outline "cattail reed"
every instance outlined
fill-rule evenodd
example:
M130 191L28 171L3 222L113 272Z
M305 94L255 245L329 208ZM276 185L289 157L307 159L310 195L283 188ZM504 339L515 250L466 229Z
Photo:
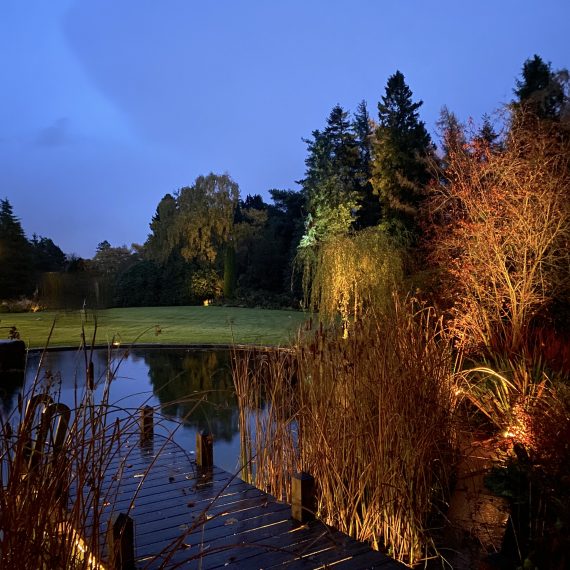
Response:
M441 323L428 308L415 311L411 301L396 302L391 310L371 316L356 324L347 339L343 339L341 330L319 328L314 335L301 337L294 351L236 354L234 375L241 411L242 438L245 464L252 481L280 498L290 500L290 481L292 473L301 470L311 473L316 479L318 499L318 517L340 530L390 552L394 557L412 564L425 556L431 545L429 522L438 502L445 499L453 459L455 390L452 384L452 357L450 348L443 338Z

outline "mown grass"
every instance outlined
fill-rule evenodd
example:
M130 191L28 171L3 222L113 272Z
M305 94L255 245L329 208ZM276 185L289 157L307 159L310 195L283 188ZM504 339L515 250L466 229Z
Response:
M79 346L81 342L81 323L85 321L85 333L89 342L96 324L97 328L97 341L101 344L117 341L122 344L134 342L164 344L228 344L233 342L242 344L282 345L291 343L299 327L308 317L303 312L227 307L185 307L154 307L110 309L83 313L79 311L51 311L32 313L13 313L0 315L0 338L7 338L10 327L15 326L23 340L32 348L43 347L53 322L56 322L49 346Z

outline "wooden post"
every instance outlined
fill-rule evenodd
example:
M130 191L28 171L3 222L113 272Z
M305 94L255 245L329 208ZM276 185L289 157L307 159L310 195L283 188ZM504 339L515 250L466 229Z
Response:
M154 434L153 415L153 406L147 405L140 409L140 441L143 446L148 443L152 442Z
M315 501L315 482L314 477L304 472L293 474L292 481L292 502L291 506L293 519L299 522L304 523L315 519L316 502Z
M71 415L71 410L67 405L60 403L52 403L47 407L43 413L47 417L49 422L51 423L56 415L59 415L59 419L53 440L53 454L58 455L61 451L63 447L67 433L68 428Z
M52 398L46 394L36 394L29 400L24 417L23 427L24 427L22 435L24 443L24 456L27 462L27 466L30 468L34 466L38 458L38 454L41 454L47 432L47 425L44 414L41 415L35 441L33 441L33 428L37 419L36 413L39 406L43 405L45 410L49 405L54 403ZM38 438L40 442L38 445Z
M135 570L134 541L134 531L133 520L126 514L120 513L113 516L108 530L107 543L109 554L109 568L113 570Z
M196 462L199 468L205 471L211 471L213 467L213 437L208 430L202 430L197 432L196 437Z

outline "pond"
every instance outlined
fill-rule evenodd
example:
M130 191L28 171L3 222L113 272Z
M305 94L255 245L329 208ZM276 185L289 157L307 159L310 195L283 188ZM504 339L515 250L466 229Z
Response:
M170 421L165 422L167 429L174 432L174 440L187 450L194 450L196 431L207 428L214 436L214 463L229 472L237 472L240 447L238 425L238 412L231 372L231 353L227 350L211 350L156 348L135 348L128 351L100 349L93 351L94 376L96 385L95 396L100 398L108 368L114 372L110 392L109 402L132 412L147 404L157 409ZM50 352L45 355L40 372L40 378L51 378L54 385L61 389L60 401L73 408L76 397L80 400L85 388L85 355L82 351L63 350ZM6 377L0 378L0 407L4 418L15 408L22 378ZM26 373L26 386L31 384L38 370L41 353L30 353Z

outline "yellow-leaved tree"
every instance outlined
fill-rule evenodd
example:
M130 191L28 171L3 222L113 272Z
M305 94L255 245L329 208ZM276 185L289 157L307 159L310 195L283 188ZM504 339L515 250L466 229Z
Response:
M391 298L396 285L403 278L402 257L399 249L392 238L380 229L369 228L356 233L330 236L317 245L299 252L298 261L303 270L303 283L306 305L312 309L318 311L323 322L332 323L340 316L346 338L352 322L360 319L365 311L370 308L378 309L385 307Z

